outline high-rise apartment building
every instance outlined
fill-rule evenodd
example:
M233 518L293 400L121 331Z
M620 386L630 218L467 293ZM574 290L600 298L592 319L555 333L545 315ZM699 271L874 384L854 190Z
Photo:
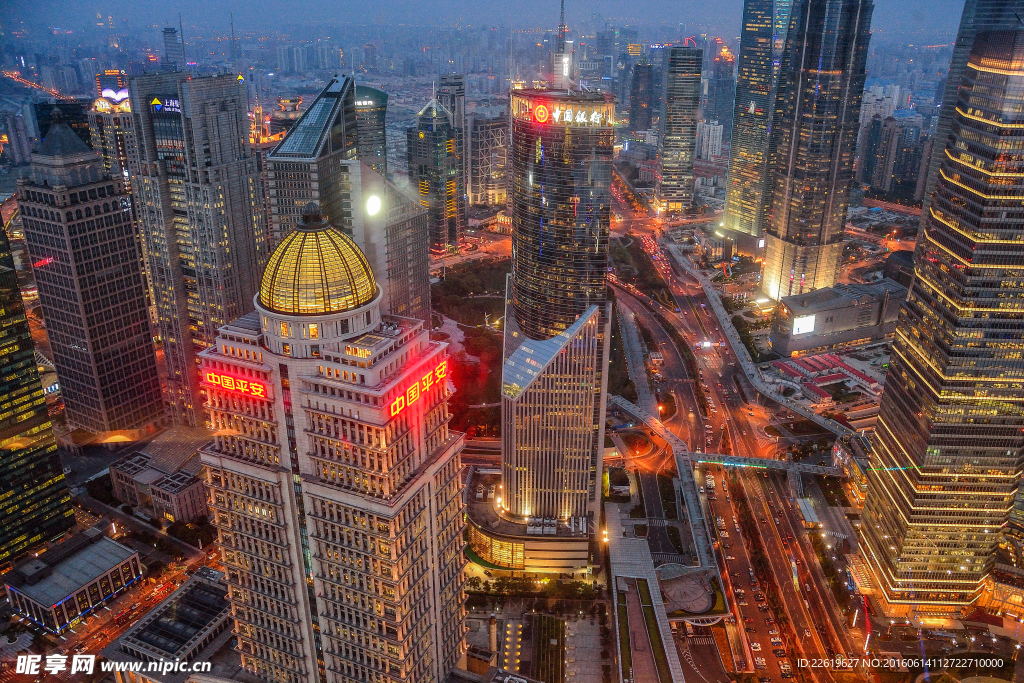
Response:
M732 129L725 209L722 224L726 229L758 238L762 236L766 224L767 203L770 196L769 135L774 115L780 66L789 26L789 18L792 0L744 0Z
M428 320L430 305L428 227L426 211L368 164L357 159L357 129L356 94L350 78L332 80L267 157L269 197L271 205L272 239L279 245L294 228L306 203L317 203L330 223L352 237L368 259L383 291L382 307L391 314ZM358 211L372 195L380 202L373 213Z
M467 116L466 155L469 162L469 172L466 176L468 203L472 205L504 206L507 200L509 131L510 132L507 106L478 106L474 112Z
M797 0L793 4L781 74L770 165L773 171L762 288L772 300L834 285L837 281L853 168L873 4L870 0Z
M169 27L162 29L164 49L164 53L161 63L163 70L168 71L175 71L184 72L186 66L183 39L183 36L179 36L177 29Z
M700 48L676 47L670 48L665 78L664 101L661 122L660 170L655 189L656 200L661 211L666 214L677 214L691 207L694 197L694 177L693 164L695 156L696 132L700 106L701 74L703 53Z
M1017 274L1024 250L1018 237L1024 220L1018 197L1024 192L1024 115L1024 32L978 33L963 76L945 148L959 153L944 155L915 260L915 276L898 324L875 436L862 531L868 564L872 568L885 612L902 616L920 612L949 612L974 601L993 562L993 554L1004 533L1018 491L1024 447L1024 420L1018 407L1021 392L1014 383L1024 370L1017 350L1024 346L1024 330L1019 323L1024 309L1024 288Z
M435 253L458 252L464 239L467 220L466 195L464 185L463 161L459 154L461 132L455 125L456 117L436 99L432 99L418 114L415 124L407 129L407 152L410 184L418 194L419 202L428 212L431 251Z
M218 327L252 309L252 297L258 288L260 270L267 258L261 177L249 141L249 122L244 84L231 75L190 78L180 73L163 73L132 78L130 90L134 127L136 169L132 169L132 190L148 264L147 272L153 292L167 372L168 401L174 422L195 425L201 418L201 401L196 354L214 343Z
M351 238L329 224L313 205L270 257L253 312L222 327L217 344L202 353L208 422L215 431L214 443L201 451L214 519L219 535L242 666L266 681L340 683L361 680L443 683L464 652L464 571L461 466L462 434L448 431L448 399L452 392L446 343L431 341L424 322L383 312L380 291L368 262ZM353 209L372 213L373 203Z
M9 141L4 147L4 152L14 165L29 163L31 152L31 139L27 130L25 119L22 115L16 115L6 111L2 116L5 130Z
M927 168L922 170L925 176L922 197L922 227L928 216L928 208L944 155L946 142L955 113L955 104L959 95L959 86L964 76L976 35L986 31L1017 30L1021 25L1021 18L1024 14L1024 0L965 0L964 6L942 96L938 120L933 137L936 141L926 162Z
M629 122L628 131L651 130L653 118L653 82L654 78L653 67L645 57L641 57L640 61L634 65L630 89Z
M34 354L34 346L6 232L0 227L0 364L0 448L4 449L0 463L0 516L4 521L0 531L0 563L10 563L34 546L60 537L75 524L74 513L62 469Z
M722 143L724 132L724 126L715 121L710 122L698 122L696 130L696 139L695 158L705 160L711 160L722 156Z
M368 163L372 168L383 176L388 178L386 129L385 125L388 99L387 93L369 86L357 85L355 89L355 103L357 138L357 154L359 159Z
M511 520L546 520L585 535L601 499L595 485L600 479L606 393L610 310L606 292L610 216L614 102L610 95L588 92L514 90L511 101L513 123L511 196L513 268L508 287L502 394L502 468L505 496L502 507Z
M99 434L111 431L138 429L160 422L165 413L147 307L146 292L131 201L122 176L113 177L105 172L100 155L89 148L63 123L52 124L45 139L33 154L29 176L18 180L18 202L26 242L34 268L34 275L69 427Z

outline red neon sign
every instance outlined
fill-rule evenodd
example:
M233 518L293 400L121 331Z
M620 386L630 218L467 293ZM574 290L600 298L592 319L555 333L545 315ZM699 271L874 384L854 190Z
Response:
M46 257L32 264L32 268L38 268L49 264L54 262L54 257Z
M538 104L534 109L534 114L535 120L539 123L545 123L549 120L550 112L548 108L542 104Z
M391 417L396 416L406 408L414 403L436 383L447 377L447 360L440 363L431 371L422 377L419 381L414 383L408 387L404 394L400 395L390 404L389 411Z
M248 379L242 379L231 376L208 371L205 374L205 380L208 384L217 385L224 389L235 392L253 396L259 398L269 398L266 385L260 382L253 381Z

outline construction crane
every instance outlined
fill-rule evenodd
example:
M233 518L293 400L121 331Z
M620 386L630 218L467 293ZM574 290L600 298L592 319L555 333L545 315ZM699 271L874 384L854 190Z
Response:
M61 100L74 101L75 98L64 94L55 89L48 88L38 83L22 78L19 71L5 70L1 74L25 86L43 91L55 98Z

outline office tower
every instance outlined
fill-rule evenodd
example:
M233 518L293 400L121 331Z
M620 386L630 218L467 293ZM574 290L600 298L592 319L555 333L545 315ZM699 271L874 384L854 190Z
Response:
M965 73L976 35L986 31L1015 30L1021 27L1021 19L1024 15L1024 0L966 0L952 54L939 110L939 116L933 139L936 140L922 170L925 178L922 196L923 204L922 227L928 216L928 208L944 155L945 146L955 113L954 109L962 79Z
M641 57L641 61L634 65L630 90L629 124L628 131L651 130L653 109L653 67L645 57Z
M91 147L92 141L87 112L92 105L93 100L85 98L73 101L39 102L33 104L34 114L38 132L38 140L44 140L53 122L59 114L59 118L65 125L69 126L78 137Z
M330 188L338 187L341 161L357 158L357 121L355 88L351 78L332 79L296 122L288 128L286 136L267 156L269 185L268 192L271 207L270 234L274 245L279 244L297 223L303 208L309 202L317 202L329 219L337 224L348 209L343 207L341 193Z
M167 371L168 402L174 423L194 425L201 419L201 402L196 354L213 343L219 326L251 310L261 268L267 257L262 190L259 171L248 140L249 124L244 84L231 75L191 77L180 73L162 73L133 78L130 89L134 122L137 169L132 169L132 191L148 263L147 274L152 288Z
M1019 196L1024 193L1023 148L1024 32L978 33L963 77L945 147L949 150L971 149L971 156L945 154L915 259L915 276L898 324L874 441L863 527L867 562L872 569L887 613L904 615L914 611L949 611L973 602L986 576L1018 491L1024 445L1024 420L1018 407L1020 389L1007 379L1021 374L1022 363L1013 350L1024 344L1020 322L1024 292L1016 274L1024 249L1018 238L1021 216Z
M468 201L470 205L504 206L507 201L507 167L509 140L509 123L507 106L478 106L474 112L467 117L467 146L466 153L469 163L469 173L466 177Z
M507 297L502 400L502 477L505 499L500 503L509 518L527 525L548 522L565 527L569 536L586 534L601 501L595 484L600 480L606 394L610 307L605 296L610 218L614 99L601 93L524 90L512 93L512 177L510 204L512 216L513 266Z
M697 124L700 105L700 94L702 50L698 48L672 47L669 54L665 85L664 106L661 124L661 134L660 171L655 190L656 200L661 211L666 214L676 214L686 210L692 205L694 196L694 177L693 166Z
M459 132L454 123L455 117L437 99L433 99L418 113L416 123L407 129L407 146L409 181L418 194L420 204L428 211L431 251L435 253L458 252L464 239L466 224L466 198L462 160L459 155Z
M448 399L452 392L447 343L431 341L423 321L385 314L373 271L353 240L326 221L312 204L270 257L253 312L222 326L217 344L201 353L209 423L216 430L213 443L201 452L213 516L219 535L242 666L266 681L345 683L354 680L442 683L464 653L464 573L461 467L462 434L448 431ZM370 213L372 204L353 209Z
M75 524L74 513L62 469L34 354L34 346L6 233L0 226L0 347L3 351L0 355L0 445L4 454L0 462L0 516L4 521L0 531L0 564L9 564L34 546L60 537Z
M5 156L15 165L24 164L30 162L31 148L31 141L24 117L5 111L3 118L5 130L8 137L8 142L4 147Z
M899 140L899 124L893 116L883 117L876 113L868 124L864 138L864 143L858 180L869 185L874 189L882 189L887 192Z
M385 124L388 99L387 93L367 86L357 85L355 89L355 103L357 135L357 146L358 158L369 163L372 168L384 177L388 177L387 162L387 145Z
M446 111L450 113L451 122L455 130L456 146L456 153L462 165L463 185L465 191L465 179L468 175L469 169L468 159L465 153L467 120L465 102L465 76L461 74L448 74L441 76L437 92L436 99Z
M164 55L161 64L164 71L175 71L184 72L186 66L183 39L183 35L179 37L177 29L169 27L162 29L164 48Z
M727 143L731 134L736 93L735 55L723 44L710 64L710 72L705 82L706 90L702 108L702 116L705 121L716 121L723 126L723 138Z
M794 2L782 68L773 137L777 140L770 164L773 169L771 203L767 229L762 288L772 300L836 284L850 189L853 178L853 164L873 5L871 0L801 0Z
M33 156L29 176L18 180L18 204L38 292L69 427L95 433L142 428L160 421L164 411L130 198L121 176L113 177L103 171L103 161L63 123L55 122Z
M114 94L113 97L117 98L120 91L127 91L129 85L127 76L123 70L113 69L107 69L100 73L95 73L96 97L111 97L111 95L104 92L108 90ZM82 74L84 78L86 74Z
M722 224L724 228L758 238L762 236L766 223L767 203L770 196L769 133L774 116L781 59L789 27L789 17L792 0L744 0L737 78L725 207Z
M382 306L391 314L428 320L430 305L428 226L426 211L364 161L357 160L357 129L356 95L351 79L332 80L267 157L269 196L271 207L271 235L275 244L281 243L293 229L306 203L317 203L330 222L352 237L368 259L383 291ZM380 200L379 209L371 214L353 209L364 204L373 195Z
M131 164L128 157L129 152L135 148L133 122L130 99L127 90L112 92L108 90L108 94L97 98L87 113L87 118L91 136L92 148L101 155L104 173L121 179L127 185L129 181Z

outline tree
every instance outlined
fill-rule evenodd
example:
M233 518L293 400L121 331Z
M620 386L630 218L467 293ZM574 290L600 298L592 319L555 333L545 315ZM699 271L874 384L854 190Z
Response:
M467 587L471 590L479 590L481 586L482 580L478 577L474 576L467 579Z

